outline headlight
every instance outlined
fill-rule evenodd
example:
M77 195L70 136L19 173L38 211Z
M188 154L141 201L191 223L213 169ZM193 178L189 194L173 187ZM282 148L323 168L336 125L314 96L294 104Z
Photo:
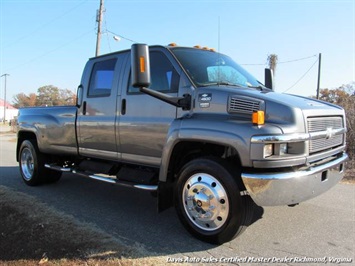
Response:
M264 158L270 157L270 156L274 155L281 156L279 155L284 155L288 153L288 144L286 143L283 143L279 144L265 144L264 147L263 154Z
M264 145L263 154L264 152L264 158L268 157L273 155L273 144L268 144Z
M279 155L282 155L287 154L288 148L288 147L287 143L283 143L279 145Z

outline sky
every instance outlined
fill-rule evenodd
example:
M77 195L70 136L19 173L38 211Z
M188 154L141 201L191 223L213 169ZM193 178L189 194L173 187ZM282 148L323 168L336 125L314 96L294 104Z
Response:
M210 47L230 56L263 83L268 54L278 55L278 62L275 74L275 91L307 96L316 95L319 53L321 53L320 87L332 89L355 81L355 0L308 0L286 0L282 1L270 0L220 0L104 0L104 15L100 54L108 53L129 48L134 42L166 45L173 42L182 46L191 46L198 45ZM0 75L7 74L6 93L6 100L12 104L14 95L22 92L26 94L35 93L40 86L52 85L75 92L80 82L82 71L87 60L95 55L97 30L96 15L100 0L0 0ZM4 99L5 85L5 77L0 78L0 98ZM113 36L119 36L121 41L115 41Z

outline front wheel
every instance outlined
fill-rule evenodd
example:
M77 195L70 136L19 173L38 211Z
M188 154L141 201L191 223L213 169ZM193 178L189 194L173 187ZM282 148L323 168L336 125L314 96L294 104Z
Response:
M187 230L194 236L201 240L216 244L221 244L231 240L243 231L247 225L247 219L250 219L252 210L248 207L244 198L240 195L240 191L236 179L240 177L240 173L238 169L234 169L224 161L216 158L199 158L191 161L184 166L181 171L175 189L175 205L179 218Z

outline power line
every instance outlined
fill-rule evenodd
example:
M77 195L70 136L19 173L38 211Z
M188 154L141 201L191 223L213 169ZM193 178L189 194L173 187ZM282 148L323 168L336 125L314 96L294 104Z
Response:
M46 52L26 62L13 67L7 70L13 70L23 66L31 63L43 57L60 49L85 36L93 32L93 29L90 29L92 30L86 32L74 39L64 44Z
M280 62L277 63L280 64L295 62L304 60L315 57L318 55L313 55L311 56L310 56L302 58L292 60Z
M135 41L131 39L125 37L119 34L117 34L111 31L107 30L105 31L108 32L114 35L118 36L123 39L128 40L128 41L136 43L138 41Z
M284 93L288 91L292 88L300 82L298 81L301 81L312 68L318 61L318 57L317 59L311 66L301 77L302 78L300 78L290 87L284 91L282 92Z
M4 48L11 46L33 35L43 28L44 28L56 21L68 14L70 13L79 7L83 4L89 0L83 0L82 2L68 10L63 13L62 14L39 26L28 34L22 36L16 40L8 44L5 44Z
M318 56L316 55L311 55L313 56L309 56L301 58L290 60L285 61L277 62L277 64L282 64L295 62L304 60ZM239 64L242 65L256 65L254 66L261 65L267 65L267 62L263 63L255 63Z
M245 64L238 64L240 65L244 66L243 65L247 66L248 65L253 66L257 66L260 65L258 66L264 65L262 66L266 65L266 63L260 64L262 63L254 63L256 64L252 63L249 63Z

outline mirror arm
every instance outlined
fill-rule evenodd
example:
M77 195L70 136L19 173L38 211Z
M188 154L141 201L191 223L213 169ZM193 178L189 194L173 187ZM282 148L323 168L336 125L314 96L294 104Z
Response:
M177 107L181 107L184 111L187 110L191 110L191 95L189 94L184 94L183 97L177 97L178 99L179 106Z
M191 96L188 94L184 94L184 96L182 97L176 97L172 96L156 91L144 87L140 87L139 89L141 92L149 95L177 107L181 107L184 110L190 110L191 108Z

